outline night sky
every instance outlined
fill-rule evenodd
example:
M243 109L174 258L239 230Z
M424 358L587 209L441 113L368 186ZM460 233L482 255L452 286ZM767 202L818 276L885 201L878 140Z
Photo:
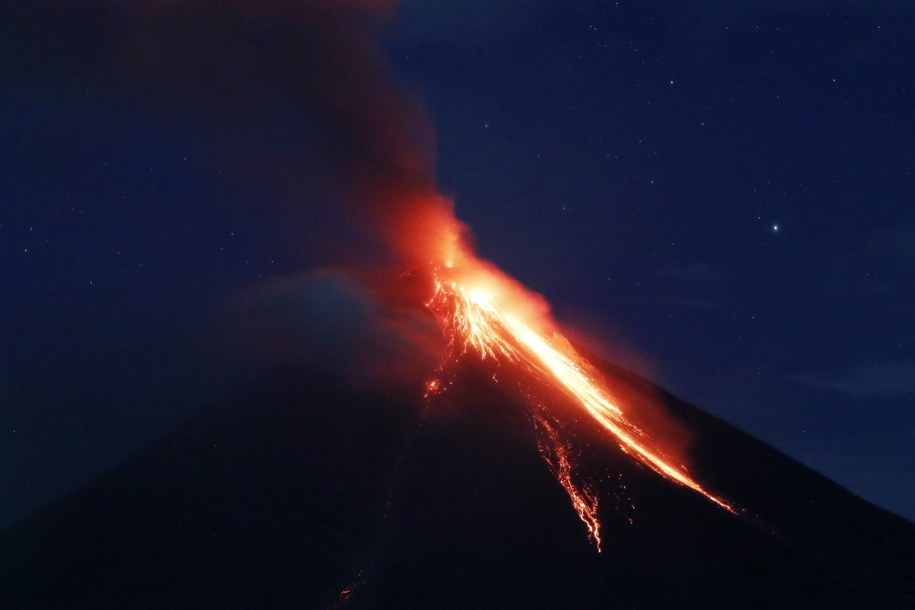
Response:
M571 335L825 474L868 500L915 520L915 8L907 1L580 1L404 0L384 39L394 70L434 125L439 180L474 233L479 252L546 296ZM37 2L0 11L0 525L7 524L114 466L204 405L243 387L255 372L221 340L227 304L261 285L315 268L348 264L360 255L361 234L335 199L312 119L283 80L294 60L225 68L230 77L214 88L211 71L157 64L155 49L125 58L118 40L134 26L113 7L142 2ZM283 56L288 40L266 29L257 42Z

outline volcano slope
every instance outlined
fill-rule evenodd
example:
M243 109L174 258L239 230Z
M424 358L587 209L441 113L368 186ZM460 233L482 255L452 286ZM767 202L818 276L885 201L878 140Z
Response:
M570 423L566 432L580 473L598 493L604 551L597 553L563 490L540 455L528 408L492 380L493 371L480 362L463 364L449 390L427 401L413 391L358 391L338 379L291 367L274 371L248 393L204 410L181 429L94 482L49 505L0 534L0 607L5 608L770 608L915 608L915 525L866 502L772 448L621 369L603 364L604 374L627 401L657 400L694 432L691 471L743 509L737 517L634 462L583 419Z

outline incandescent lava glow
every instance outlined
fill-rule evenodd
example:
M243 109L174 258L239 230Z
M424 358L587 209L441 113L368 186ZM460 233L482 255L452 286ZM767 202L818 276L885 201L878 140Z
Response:
M691 476L685 467L669 457L654 439L630 421L594 368L559 332L541 298L527 291L513 279L468 252L451 256L433 270L434 294L426 304L444 329L451 353L457 356L474 353L484 360L492 360L517 367L562 392L593 419L624 452L667 479L692 490L727 511L737 514L732 505L707 490ZM600 540L596 493L572 481L570 461L565 447L557 435L556 429L540 417L538 426L547 432L551 447L550 451L541 450L556 477L570 495L573 505L599 551ZM541 400L529 397L539 408Z

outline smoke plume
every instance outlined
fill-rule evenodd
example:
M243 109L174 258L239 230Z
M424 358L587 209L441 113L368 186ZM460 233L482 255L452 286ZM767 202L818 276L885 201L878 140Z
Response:
M130 23L122 40L124 68L152 94L159 111L187 111L191 106L202 119L221 122L221 129L255 130L276 112L305 121L320 145L319 155L334 176L338 196L403 265L422 266L461 231L448 200L439 194L435 179L433 134L419 97L395 80L378 40L393 22L394 2L390 0L178 0L134 1L120 4Z

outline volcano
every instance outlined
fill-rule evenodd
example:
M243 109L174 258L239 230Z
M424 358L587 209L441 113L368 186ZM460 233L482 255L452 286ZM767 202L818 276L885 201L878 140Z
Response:
M13 608L914 608L915 600L915 525L859 498L783 454L627 371L601 361L600 371L626 402L655 401L692 432L691 472L743 509L731 512L653 471L618 446L606 443L586 417L571 421L563 432L573 475L594 496L602 528L600 553L555 474L563 467L544 453L544 429L532 424L529 405L494 379L494 362L467 358L454 370L449 389L429 399L414 391L357 389L338 377L299 367L279 367L242 395L204 409L181 428L107 474L0 533L0 607Z

